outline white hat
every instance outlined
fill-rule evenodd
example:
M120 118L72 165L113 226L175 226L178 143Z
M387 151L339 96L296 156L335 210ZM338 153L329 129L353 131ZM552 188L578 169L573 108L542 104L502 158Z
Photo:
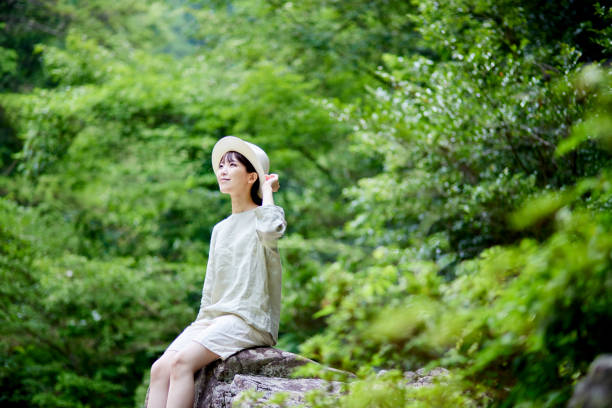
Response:
M259 188L258 195L263 198L262 186L265 181L265 176L269 171L269 159L266 153L258 146L234 136L226 136L217 141L212 151L212 166L215 174L217 174L222 156L229 151L235 151L245 156L255 169L258 175L259 181Z

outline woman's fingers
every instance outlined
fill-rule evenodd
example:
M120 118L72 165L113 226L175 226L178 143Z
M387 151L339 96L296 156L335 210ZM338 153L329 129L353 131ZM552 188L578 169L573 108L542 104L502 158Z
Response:
M274 174L266 174L265 176L266 178L265 183L270 185L270 188L271 186L273 192L274 192L278 191L279 187L280 187L278 179L278 175L273 173Z

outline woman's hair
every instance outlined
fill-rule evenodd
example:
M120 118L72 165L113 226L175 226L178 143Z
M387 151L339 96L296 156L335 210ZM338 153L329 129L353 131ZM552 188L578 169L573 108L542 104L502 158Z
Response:
M238 152L234 151L228 151L222 156L220 161L223 162L227 158L228 161L236 160L243 164L246 168L247 173L251 173L253 172L257 173L254 167L251 163L245 156ZM251 198L256 205L262 205L262 198L260 198L258 194L260 182L259 175L257 179L251 188L250 193Z

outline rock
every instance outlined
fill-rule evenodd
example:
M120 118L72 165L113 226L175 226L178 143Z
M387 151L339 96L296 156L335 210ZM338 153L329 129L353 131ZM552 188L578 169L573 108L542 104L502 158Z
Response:
M440 377L446 376L450 373L448 370L442 367L436 367L428 371L423 368L416 371L406 371L402 374L405 380L403 384L406 387L419 388L427 386L433 384L435 378ZM377 373L377 377L378 377L388 372L390 370L381 370Z
M195 387L194 408L230 408L241 392L250 389L264 393L258 402L264 402L276 392L284 392L289 394L284 406L294 406L304 402L303 397L305 392L315 389L324 389L329 392L338 393L342 383L309 378L297 379L288 378L296 367L309 363L318 364L301 356L271 347L257 347L243 350L231 356L225 361L217 360L195 374ZM326 367L325 370L339 372L341 371Z
M568 404L568 408L608 408L612 407L612 354L598 356L591 365L586 377L579 382L575 387L573 395Z
M419 388L431 385L436 377L441 377L446 376L450 373L448 370L442 367L436 367L428 371L422 368L415 372L409 371L404 372L404 377L406 381L405 385L410 387Z
M260 404L270 399L277 392L284 392L287 396L284 402L283 406L294 406L304 403L303 396L308 391L316 389L322 389L329 393L339 393L342 383L338 382L332 382L319 379L291 379L271 377L236 375L230 387L230 394L239 398L240 392L248 390L253 390L264 393L256 402ZM232 397L232 403L236 398Z

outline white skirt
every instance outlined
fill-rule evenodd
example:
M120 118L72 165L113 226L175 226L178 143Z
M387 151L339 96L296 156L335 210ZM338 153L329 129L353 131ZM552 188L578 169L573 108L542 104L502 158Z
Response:
M194 341L200 344L220 356L222 360L226 360L230 356L243 349L258 346L273 346L275 342L269 333L257 329L247 323L239 316L232 314L225 314L211 319L207 318L202 318L193 322L182 331L167 348L167 350L179 351L187 345Z

